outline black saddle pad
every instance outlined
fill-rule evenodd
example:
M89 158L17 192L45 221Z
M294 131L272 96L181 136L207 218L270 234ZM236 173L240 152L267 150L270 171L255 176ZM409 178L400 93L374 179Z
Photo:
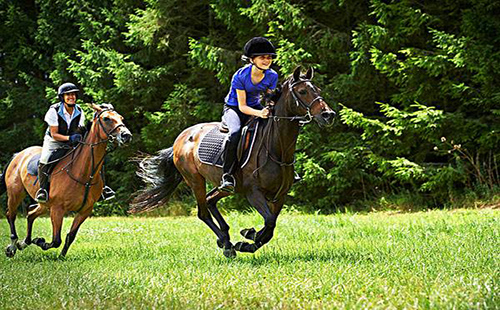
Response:
M219 126L216 126L204 135L198 147L198 151L199 159L202 163L219 167L222 167L223 163L223 157L225 142L228 133L222 133ZM260 122L256 120L243 127L238 148L238 162L240 163L240 167L243 168L248 162L255 140L256 135Z

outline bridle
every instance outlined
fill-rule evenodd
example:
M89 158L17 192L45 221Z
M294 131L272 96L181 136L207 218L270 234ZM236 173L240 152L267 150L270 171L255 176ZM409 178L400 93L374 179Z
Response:
M297 107L302 107L308 112L303 116L294 116L290 117L284 116L272 116L269 118L275 121L278 121L282 119L292 121L299 121L299 124L302 126L312 121L313 118L311 113L311 109L314 104L318 101L324 98L318 95L312 100L307 104L297 95L294 89L295 86L302 83L310 82L309 79L300 80L294 82L288 81L289 86L288 86Z
M278 121L282 120L295 121L299 121L299 126L302 126L312 121L313 118L311 113L311 109L316 102L324 99L318 95L308 103L305 103L295 92L294 87L299 84L303 83L310 82L310 79L305 79L303 80L299 80L294 82L288 81L289 86L288 87L292 95L295 104L299 107L303 108L308 112L302 116L294 116L290 117L284 116L276 116L274 115L269 117L272 121L264 129L264 134L265 140L261 144L257 152L259 153L262 148L264 148L266 153L266 161L254 170L252 174L256 175L261 168L266 164L268 159L270 159L282 169L293 166L295 163L295 156L291 162L286 162L272 154L270 151L272 132L274 129ZM294 144L293 143L286 147L283 145L279 135L278 136L278 142L282 147L281 159L287 153ZM276 202L285 186L285 180L283 179L279 189L271 201Z
M94 116L94 120L96 118L98 118L98 122L100 127L106 135L107 137L107 139L102 140L97 143L100 143L109 141L113 142L116 138L111 134L114 132L119 128L123 126L124 128L125 126L123 123L119 124L113 128L113 129L108 132L107 130L106 132L106 127L104 126L100 117L104 112L111 111L115 111L112 109L103 109Z
M71 179L85 187L85 192L83 201L80 207L77 211L78 212L84 207L87 201L89 191L92 186L97 184L98 180L93 183L93 180L99 170L98 167L100 167L104 160L107 154L107 150L105 150L104 154L100 160L96 163L94 153L94 148L99 145L105 143L110 142L114 142L115 137L111 134L121 127L126 127L123 123L119 124L112 129L108 132L106 128L102 122L100 117L104 112L109 111L114 111L114 109L107 108L100 111L94 115L94 121L97 117L98 121L99 127L106 135L107 139L102 139L95 143L88 143L84 141L79 141L79 145L85 145L90 146L91 150L91 167L92 167L89 179L87 182L83 182L73 175L71 173L69 168L74 162L76 158L74 157L66 166L60 169L65 171ZM86 133L84 140L86 139L90 131Z

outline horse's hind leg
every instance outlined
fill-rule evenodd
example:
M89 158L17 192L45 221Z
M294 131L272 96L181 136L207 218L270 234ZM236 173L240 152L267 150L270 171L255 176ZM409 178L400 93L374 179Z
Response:
M19 205L24 198L25 194L23 190L20 190L16 192L12 191L8 191L8 203L7 218L10 228L10 234L11 244L6 247L5 251L6 257L13 257L15 254L19 246L18 237L16 230L15 223L16 218L17 214L17 210Z
M217 202L221 199L231 194L226 192L220 191L216 188L215 188L207 194L206 199L207 205L209 210L213 217L218 221L219 227L221 231L224 236L224 240L230 241L230 237L229 232L230 227L229 226L222 216L217 207ZM223 248L224 244L222 239L217 239L218 247Z
M223 252L226 257L235 257L236 253L230 240L228 233L224 233L217 226L214 222L207 206L207 200L206 193L205 182L204 178L200 175L191 175L191 178L185 180L192 189L197 201L198 209L198 217L206 224L207 224L217 236L219 245L222 244L224 250ZM228 231L230 226L227 226Z
M61 252L60 256L65 257L70 246L75 239L77 233L81 225L91 213L92 209L89 210L89 211L82 214L78 213L75 217L69 232L66 237L64 246L62 251Z
M51 248L55 248L59 247L62 241L61 238L61 231L64 213L64 211L61 207L51 206L51 216L53 235L51 243L47 243L44 238L37 238L33 239L33 243L35 244L44 250L47 250Z
M35 207L31 206L32 208L28 210L27 221L27 234L25 240L20 244L19 249L23 249L30 245L32 242L32 231L34 220L45 212L45 208L41 205L35 203Z

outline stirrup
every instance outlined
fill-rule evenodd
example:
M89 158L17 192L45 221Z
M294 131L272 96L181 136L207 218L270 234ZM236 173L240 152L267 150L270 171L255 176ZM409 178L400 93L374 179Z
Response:
M48 200L48 194L46 190L42 188L40 188L37 192L35 196L35 201L39 203L46 203Z
M223 174L221 183L219 187L218 188L219 190L231 193L234 193L235 187L235 181L234 177L230 174L226 173L227 174Z
M293 184L300 182L302 179L302 177L296 172L294 172Z
M115 198L115 191L113 191L110 187L106 186L105 185L101 194L102 199L105 201Z

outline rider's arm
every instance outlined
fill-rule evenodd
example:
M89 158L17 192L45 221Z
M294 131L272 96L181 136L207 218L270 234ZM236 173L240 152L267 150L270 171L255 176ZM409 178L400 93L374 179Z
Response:
M63 135L58 133L58 126L49 126L51 135L54 140L62 142L66 142L69 141L69 136Z
M245 114L259 117L263 118L267 118L269 114L269 110L267 108L261 109L263 110L254 109L250 107L246 104L246 94L245 90L236 89L237 96L238 100L238 106L240 111Z

